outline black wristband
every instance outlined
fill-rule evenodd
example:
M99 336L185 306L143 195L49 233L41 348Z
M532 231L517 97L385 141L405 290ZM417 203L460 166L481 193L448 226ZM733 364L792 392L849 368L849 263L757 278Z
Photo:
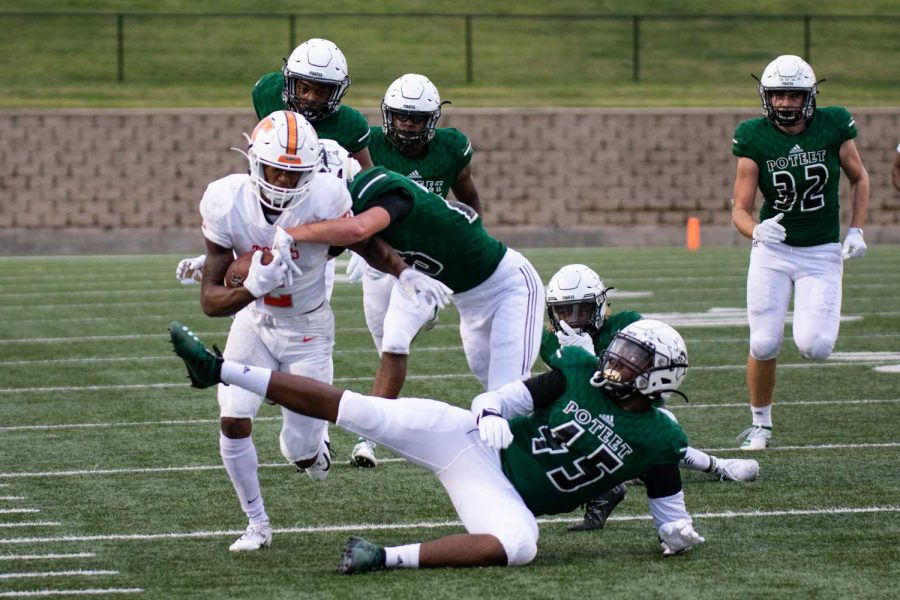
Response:
M476 424L480 423L481 419L487 416L493 416L502 417L501 413L495 409L487 408L483 409L481 413L476 420Z

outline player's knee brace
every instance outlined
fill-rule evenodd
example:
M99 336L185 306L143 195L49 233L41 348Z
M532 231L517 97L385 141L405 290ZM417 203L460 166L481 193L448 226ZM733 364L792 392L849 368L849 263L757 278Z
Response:
M823 360L827 358L831 355L836 340L830 336L820 334L816 334L807 340L797 341L797 345L801 355L804 359Z
M780 351L781 342L781 338L776 336L751 336L750 343L750 356L756 360L763 361L777 358Z

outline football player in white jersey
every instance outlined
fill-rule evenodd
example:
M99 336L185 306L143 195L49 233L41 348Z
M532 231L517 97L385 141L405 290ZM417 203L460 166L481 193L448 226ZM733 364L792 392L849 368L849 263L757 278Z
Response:
M361 170L360 164L353 158L351 154L334 140L320 138L321 152L320 172L329 172L345 182L348 186L353 177ZM180 260L176 268L176 279L184 285L197 285L202 282L203 270L207 255L203 254L196 257L188 257ZM326 298L330 301L333 289L335 271L333 262L328 262L326 266L325 274L326 282ZM367 266L366 262L362 260L361 264ZM359 257L353 253L352 257Z
M201 285L201 306L208 316L234 316L224 353L226 358L330 382L333 375L334 318L326 297L325 266L328 258L341 252L322 244L293 243L281 228L351 215L351 199L344 179L321 169L321 146L314 129L300 114L278 110L259 122L248 141L249 174L232 174L209 184L200 204L207 253ZM219 451L249 523L246 532L229 547L233 551L256 550L271 543L271 527L264 505L257 473L257 453L251 437L252 422L264 398L233 386L218 386L221 430ZM315 481L326 478L330 464L326 422L282 409L284 425L279 438L282 454ZM235 257L256 250L244 286L233 288L223 285L226 272ZM353 248L396 275L407 268L400 258L384 249L381 255L375 246ZM431 278L412 275L416 282L407 287L412 294L428 294ZM262 250L273 250L270 264L262 264Z

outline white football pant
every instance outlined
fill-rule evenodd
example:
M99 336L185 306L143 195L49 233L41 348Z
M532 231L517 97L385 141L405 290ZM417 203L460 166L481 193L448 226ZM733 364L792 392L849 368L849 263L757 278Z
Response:
M446 490L467 532L471 534L487 534L495 536L505 548L509 566L525 565L532 561L537 552L538 528L536 519L501 469L499 451L481 443L475 419L470 411L433 400L414 398L384 399L346 391L342 396L336 425L388 448L406 460L433 472Z
M496 389L507 383L529 377L533 363L538 355L543 324L544 288L539 275L527 259L517 251L509 248L495 271L485 282L470 290L453 295L460 317L460 334L469 367L487 391Z
M328 383L332 383L333 375L334 316L329 305L325 303L313 312L295 317L272 317L256 312L251 306L238 312L232 324L223 354L224 358L242 363L305 376ZM317 456L323 436L327 436L327 421L301 415L282 407L283 424L280 436L281 451L287 460L294 462ZM218 384L219 416L254 419L264 399L260 396L237 387Z
M757 360L769 360L778 357L783 337L784 325L793 287L794 296L793 339L802 356L813 359L826 359L833 350L839 330L842 295L842 277L843 265L840 243L833 243L810 247L794 247L783 244L762 244L754 242L751 250L747 284L747 304L750 333L750 356Z

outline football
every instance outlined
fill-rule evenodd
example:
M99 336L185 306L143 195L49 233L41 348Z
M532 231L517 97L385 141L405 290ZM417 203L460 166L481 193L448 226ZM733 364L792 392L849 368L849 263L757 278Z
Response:
M233 288L242 287L244 281L248 275L253 256L256 250L251 250L237 257L228 268L226 272L224 283L226 287ZM267 250L263 250L262 260L261 261L263 265L267 265L273 260L273 256L271 252Z

